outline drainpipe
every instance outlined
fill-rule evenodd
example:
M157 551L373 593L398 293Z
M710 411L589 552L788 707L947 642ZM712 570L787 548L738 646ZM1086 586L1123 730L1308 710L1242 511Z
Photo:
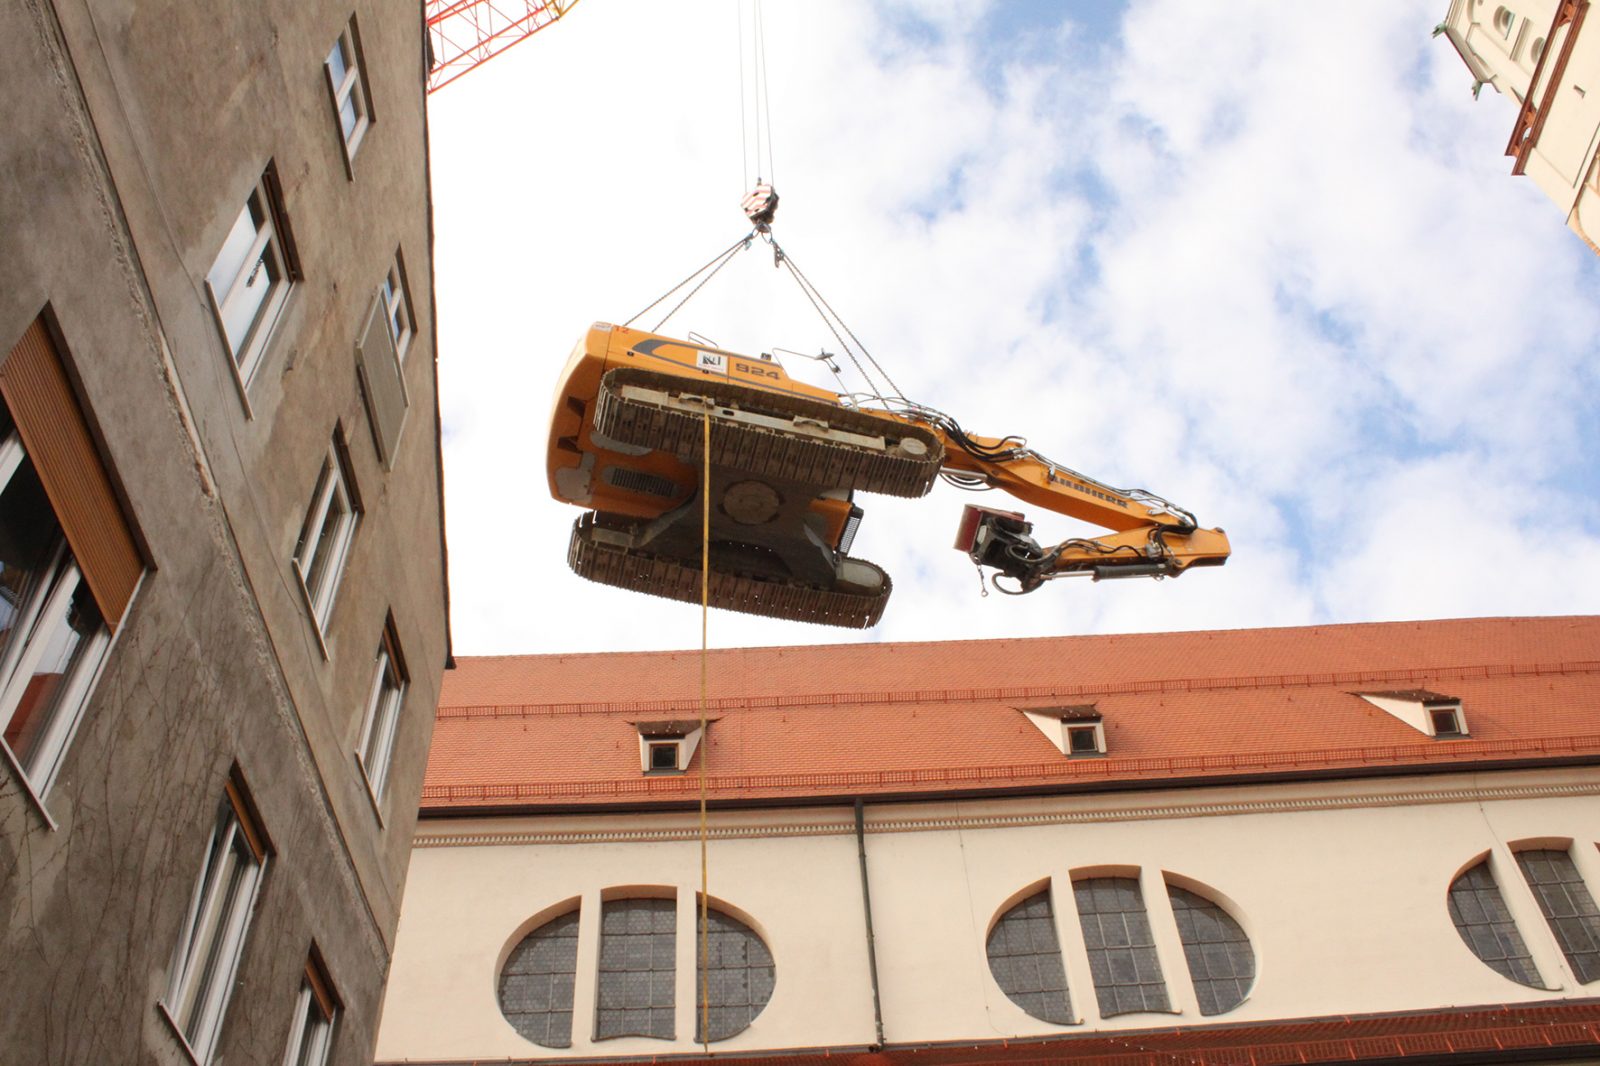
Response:
M875 1052L882 1049L885 1042L873 924L864 836L864 801L857 797L854 806L856 835L857 839L869 969L872 991L876 1040L870 1050Z

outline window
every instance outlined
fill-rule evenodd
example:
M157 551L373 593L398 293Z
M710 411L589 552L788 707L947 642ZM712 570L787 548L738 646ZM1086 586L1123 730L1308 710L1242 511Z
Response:
M1461 723L1459 709L1454 707L1432 708L1429 712L1434 735L1438 737L1455 737L1464 736L1464 731Z
M352 492L345 464L342 441L336 432L334 443L322 465L304 525L293 557L319 634L325 632L359 516L359 502Z
M339 127L343 151L347 166L352 162L371 121L371 112L364 72L360 60L359 39L353 18L336 40L327 58L325 66L333 106Z
M1509 979L1530 987L1544 987L1528 949L1507 908L1489 865L1489 860L1485 858L1458 876L1449 888L1448 905L1450 915L1459 935L1473 953L1488 966Z
M414 332L414 323L402 264L398 254L380 287L380 295L390 335L393 340L397 357L404 360Z
M325 1066L331 1050L334 1021L338 1007L329 982L314 952L307 962L294 1014L289 1045L284 1060L285 1066Z
M553 1048L570 1048L579 923L579 911L572 910L545 923L526 936L512 951L501 973L498 992L501 1011L519 1034L538 1045Z
M1537 65L1542 58L1545 47L1545 38L1540 37L1533 40L1530 50L1530 58L1532 63Z
M54 783L110 646L113 633L132 597L144 567L52 338L42 318L35 321L0 366L0 544L0 745L35 799L41 801Z
M1010 1000L1030 1015L1044 1021L1065 1025L1074 1023L1049 892L1047 887L1003 912L990 931L986 947L990 969L998 985Z
M380 806L385 795L394 742L408 680L391 619L386 625L376 657L373 678L357 757L374 802Z
M676 899L634 898L605 901L602 905L597 1012L595 1040L626 1036L641 1036L668 1039L674 1038Z
M1078 913L1102 1018L1132 1012L1167 1011L1170 1007L1137 877L1097 877L1075 881L1073 887Z
M1516 859L1562 952L1580 983L1587 983L1600 979L1600 912L1567 851L1548 849L1530 849L1516 852Z
M171 975L163 1008L198 1062L209 1063L219 1033L268 851L263 837L252 818L238 783L228 780L172 963Z
M1496 30L1504 37L1509 39L1514 22L1514 16L1506 7L1499 7L1494 14L1493 24Z
M1067 726L1068 747L1070 755L1095 755L1104 753L1100 739L1100 725Z
M1202 1015L1215 1015L1231 1010L1244 1001L1253 983L1255 973L1254 956L1249 941L1240 925L1220 906L1188 890L1168 884L1168 893Z
M775 968L770 951L758 935L743 922L714 908L708 908L706 931L704 968L696 980L696 1042L722 1041L745 1030L769 1002L775 983Z
M287 297L292 282L300 277L284 217L275 171L269 166L239 212L205 280L217 324L230 354L241 390L248 386L258 368L270 334Z
M649 743L649 770L654 771L676 771L678 767L678 752L679 746L677 742Z
M687 905L691 889L634 887L618 891L657 893L650 895L601 895L598 945L579 942L596 934L584 931L576 898L556 905L528 924L534 928L510 947L498 978L498 998L502 1014L521 1036L545 1048L571 1048L576 1002L593 1011L592 1041L637 1037L676 1040L680 1021L691 1021L695 1042L719 1042L745 1031L769 1003L776 983L776 967L770 949L749 920L710 903L705 931L705 956L701 958L699 908ZM684 922L683 936L693 941L697 967L692 975L678 971L680 914ZM579 985L576 973L580 956L593 968ZM583 993L593 990L592 1007Z

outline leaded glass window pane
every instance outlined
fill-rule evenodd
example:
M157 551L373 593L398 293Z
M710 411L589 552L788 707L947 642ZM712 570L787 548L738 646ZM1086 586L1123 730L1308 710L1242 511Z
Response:
M998 985L1011 1001L1036 1019L1063 1025L1073 1024L1070 1000L1048 888L1016 904L1003 914L990 932L987 943L987 953L990 969Z
M571 1047L572 1012L575 977L579 912L575 910L541 925L521 941L512 951L501 974L498 993L502 1013L522 1037L545 1047L562 1048Z
M1517 852L1517 861L1553 933L1580 983L1586 983L1600 979L1600 911L1578 872L1568 852L1555 850L1540 849Z
M674 1038L676 900L667 899L620 899L602 903L596 1040L625 1036Z
M1134 1012L1171 1010L1137 878L1093 878L1074 882L1074 893L1101 1015L1105 1017Z
M1528 987L1542 987L1541 979L1525 944L1506 906L1486 859L1458 876L1450 887L1448 898L1449 911L1459 935L1478 958L1500 974Z
M1184 889L1169 885L1168 892L1202 1015L1215 1015L1231 1010L1243 1002L1253 983L1255 972L1253 950L1243 930L1229 914L1213 902Z
M775 982L775 966L768 947L752 929L729 915L711 909L706 929L705 966L696 983L696 1042L706 1042L703 1025L709 1013L709 1041L723 1040L742 1032L764 1008L770 999ZM697 958L701 950L697 941Z

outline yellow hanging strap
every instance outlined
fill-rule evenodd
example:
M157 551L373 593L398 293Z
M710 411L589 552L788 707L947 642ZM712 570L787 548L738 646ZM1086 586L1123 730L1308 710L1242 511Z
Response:
M709 925L707 786L706 774L709 751L707 725L708 621L709 595L709 540L711 473L711 413L708 405L705 411L703 424L702 531L702 579L701 583L702 637L699 698L700 720L700 786L699 819L701 878L699 963L700 991L700 1030L705 1053L709 1056L709 969L708 937Z

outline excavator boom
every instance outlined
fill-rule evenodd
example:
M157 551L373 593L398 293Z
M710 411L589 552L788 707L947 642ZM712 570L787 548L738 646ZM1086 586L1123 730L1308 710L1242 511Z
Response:
M875 625L891 592L885 571L849 554L863 513L853 500L858 491L920 498L941 474L962 485L1002 489L1019 499L1090 523L1111 532L1040 547L1020 514L969 507L958 545L976 562L1009 576L1023 593L1058 575L1175 576L1196 565L1220 565L1229 554L1223 532L1198 528L1190 514L1146 492L1115 490L1049 461L1013 441L970 437L950 418L928 408L869 409L790 377L771 356L752 357L626 328L597 323L576 347L558 383L547 451L549 487L554 498L589 509L574 525L568 562L581 576L607 584L699 603L703 493L711 493L710 596L712 605L759 615L855 627ZM706 424L710 419L710 481L704 485Z

